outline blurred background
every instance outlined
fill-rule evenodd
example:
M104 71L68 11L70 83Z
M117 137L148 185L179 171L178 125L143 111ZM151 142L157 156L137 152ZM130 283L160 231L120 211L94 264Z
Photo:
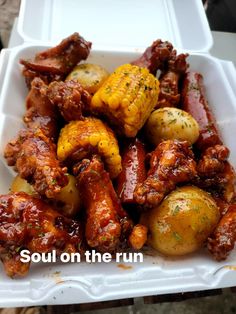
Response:
M0 32L1 44L2 46L7 47L8 42L10 35L11 30L14 22L15 17L18 15L20 4L20 0L0 0Z
M231 32L236 32L236 1L234 0L206 0L202 2L204 3L208 19L211 29L216 31Z

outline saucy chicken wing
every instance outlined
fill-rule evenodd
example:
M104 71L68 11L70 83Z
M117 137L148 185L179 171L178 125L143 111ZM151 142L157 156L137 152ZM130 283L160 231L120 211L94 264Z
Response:
M221 261L221 260L225 260L234 247L236 239L236 205L234 204L235 205L230 205L227 212L221 219L218 225L215 230L211 236L208 240L208 249L216 260Z
M20 261L20 250L27 249L32 253L36 252L43 253L47 253L56 250L57 254L64 252L72 253L73 252L82 252L83 242L82 230L80 223L76 221L63 216L39 199L34 198L25 193L11 193L7 195L0 195L0 257L4 265L7 275L12 277L25 275L28 271L29 267L29 263L24 263Z
M121 237L131 231L132 225L121 205L115 192L108 173L104 169L103 163L101 161L98 156L94 156L91 161L85 158L79 165L74 167L74 173L77 177L79 187L84 204L86 208L86 227L85 234L87 242L89 246L96 249L101 252L114 252L120 244Z
M198 174L202 177L206 177L210 178L214 177L217 173L221 172L224 170L225 162L228 159L229 155L229 149L226 147L222 145L216 145L206 149L206 150L202 155L198 163L197 168Z
M32 80L36 77L40 77L47 84L53 81L57 81L64 80L69 73L81 60L86 60L90 52L91 47L91 43L87 41L77 33L75 33L70 36L66 38L58 45L52 48L46 50L37 54L33 60L29 60L21 59L20 62L23 66L24 64L23 75L25 76L26 82L29 88Z
M146 68L150 71L149 72L155 75L158 69L162 69L165 65L165 63L170 57L173 47L171 43L167 41L164 42L159 39L159 40L154 41L152 45L146 49L142 56L136 60L134 60L131 64Z
M233 168L228 161L229 153L229 149L222 145L216 145L206 149L203 153L197 165L197 170L199 178L197 178L196 184L203 188L208 189L214 194L219 195L225 202L230 202L234 199L235 195L235 172Z
M157 147L151 154L150 163L150 167L147 178L143 183L137 185L134 193L134 197L137 203L145 206L146 207L152 207L158 205L162 200L166 194L173 190L178 183L187 182L194 178L197 173L196 168L196 164L193 153L189 147L188 141L168 140L160 143Z
M56 106L59 110L62 116L67 122L75 120L79 120L83 119L83 113L87 111L91 100L91 95L78 83L74 81L67 81L65 82L53 82L49 84L48 88L47 95L52 104Z
M72 81L62 82L53 82L47 85L39 78L35 78L32 82L30 91L26 99L26 103L27 111L24 117L24 121L29 128L36 129L40 128L46 136L50 138L54 141L56 140L59 132L60 120L60 115L68 122L72 120L79 120L83 119L83 113L88 112L88 108L91 100L91 96L87 91L83 89L79 83Z
M56 148L49 138L46 137L40 129L36 130L27 129L20 131L18 137L8 143L5 149L4 155L9 166L15 166L15 169L18 171L20 176L28 181L40 195L45 195L49 198L52 198L68 183L68 179L66 175L67 169L61 167L56 157Z
M51 103L47 96L48 88L46 84L39 78L34 78L31 84L31 88L27 96L26 101L26 106L27 110L24 117L24 121L27 127L35 130L39 129L50 139L55 142L58 136L59 130L58 132L59 114L57 108Z
M157 105L157 108L162 107L176 107L179 103L180 100L179 81L183 75L186 71L189 65L186 61L188 54L183 54L177 55L176 49L171 52L170 58L167 62L167 68L163 72L160 77L160 92Z

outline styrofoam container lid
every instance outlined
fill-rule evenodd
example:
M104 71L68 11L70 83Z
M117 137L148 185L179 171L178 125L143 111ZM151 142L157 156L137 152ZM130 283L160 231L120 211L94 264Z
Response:
M137 263L116 263L113 259L111 263L33 263L29 273L27 277L12 280L6 276L0 262L0 307L48 305L94 302L151 295L167 294L210 289L217 289L236 285L236 273L235 269L236 249L232 252L226 261L218 262L212 259L205 247L200 251L179 258L166 257L145 247L144 254L144 261ZM1 54L0 64L0 194L8 193L10 185L15 174L7 164L3 156L4 147L17 133L23 126L22 116L25 112L25 98L28 92L19 63L19 59L32 57L40 51L45 50L48 46L28 43L13 49L8 54ZM233 65L226 62L227 68L223 67L221 61L207 54L193 53L189 56L190 70L202 73L206 90L206 95L214 115L224 143L231 151L230 162L236 169L236 147L235 143L236 125L236 92L235 71ZM138 52L108 51L100 51L92 50L88 58L87 62L103 65L110 72L120 65L134 60L142 54Z
M18 32L25 42L48 42L53 43L58 41L76 31L88 40L93 42L93 47L105 49L124 50L124 48L129 49L142 50L151 44L156 39L168 40L177 48L198 52L207 52L211 47L213 42L210 30L201 0L121 0L117 1L113 0L42 0L22 0L18 24Z

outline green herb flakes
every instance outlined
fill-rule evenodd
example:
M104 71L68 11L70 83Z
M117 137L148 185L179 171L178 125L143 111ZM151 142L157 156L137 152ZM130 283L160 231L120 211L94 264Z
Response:
M176 205L172 212L173 217L174 216L178 214L181 208L179 205Z
M182 239L182 238L179 233L175 232L172 233L173 236L177 241L181 241Z

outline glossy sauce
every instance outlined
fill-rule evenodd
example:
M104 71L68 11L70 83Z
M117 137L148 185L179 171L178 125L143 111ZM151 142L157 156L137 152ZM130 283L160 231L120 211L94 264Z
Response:
M144 145L140 140L136 139L128 144L124 151L122 158L122 171L118 177L117 182L117 193L123 203L135 203L134 198L134 191L138 183L143 183L146 178L145 158L146 156Z
M213 146L217 144L222 144L218 131L216 127L216 123L214 118L209 108L208 103L206 99L205 92L203 84L203 79L202 75L196 72L188 72L185 79L183 84L182 97L182 109L186 111L193 116L198 123L200 128L200 135L198 141L195 143L200 150L204 150L208 147Z

